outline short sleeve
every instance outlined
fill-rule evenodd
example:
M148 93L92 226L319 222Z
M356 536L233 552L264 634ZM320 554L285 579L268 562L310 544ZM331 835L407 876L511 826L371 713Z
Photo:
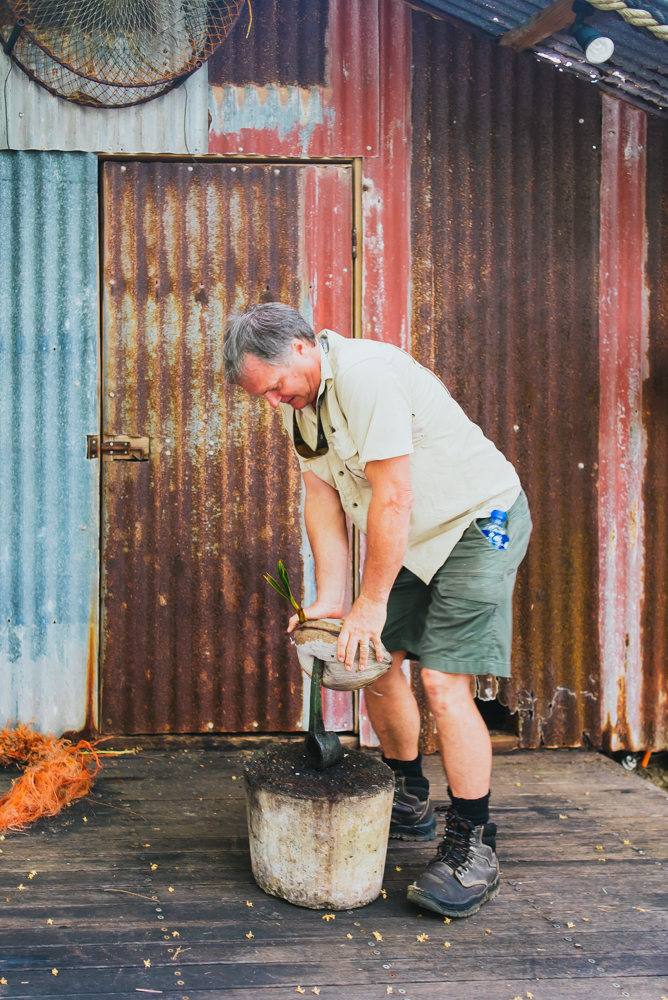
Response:
M409 388L406 379L402 379L394 368L382 359L371 358L356 364L344 372L337 381L337 395L348 425L349 434L357 447L360 462L363 466L368 462L402 456L413 453L412 432L412 414Z

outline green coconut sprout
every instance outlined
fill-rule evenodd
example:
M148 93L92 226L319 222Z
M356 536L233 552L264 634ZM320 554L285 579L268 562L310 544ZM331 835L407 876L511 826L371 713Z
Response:
M305 623L307 619L302 608L295 599L292 594L290 586L289 577L283 563L279 559L278 566L278 581L268 574L264 574L264 578L282 597L288 601L298 614L300 623Z

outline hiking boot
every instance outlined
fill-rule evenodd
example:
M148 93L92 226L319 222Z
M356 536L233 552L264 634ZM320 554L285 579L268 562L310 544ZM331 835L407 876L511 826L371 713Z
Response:
M423 777L407 777L395 771L395 788L389 837L411 841L427 841L435 839L436 822L429 794L429 781Z
M476 913L484 902L497 894L500 886L500 870L495 851L496 825L491 823L474 827L450 808L446 814L444 839L439 845L435 859L428 866L426 870L407 890L408 899L421 908L426 908L449 917L466 917Z

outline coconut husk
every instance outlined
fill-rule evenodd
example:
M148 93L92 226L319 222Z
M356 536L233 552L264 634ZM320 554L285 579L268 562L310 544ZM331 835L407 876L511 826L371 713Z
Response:
M388 671L392 662L390 654L385 650L381 662L377 661L374 644L370 642L369 656L366 668L361 670L359 664L359 646L357 651L352 670L346 670L345 666L337 658L337 641L344 622L340 619L319 619L297 625L292 635L292 641L295 645L302 670L310 677L313 669L313 661L315 657L323 661L323 686L330 689L345 691L357 690L373 683Z
M55 816L71 802L88 794L93 781L101 765L93 746L85 740L73 745L70 741L36 733L29 726L18 724L15 729L5 728L0 731L0 767L12 764L27 765L23 774L14 782L10 791L0 798L0 831L10 830L21 831L42 816Z

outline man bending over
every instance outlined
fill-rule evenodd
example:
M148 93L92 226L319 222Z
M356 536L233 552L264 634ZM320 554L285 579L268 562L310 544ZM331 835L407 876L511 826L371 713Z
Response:
M531 527L528 504L514 468L464 413L440 380L399 348L371 340L351 340L325 329L318 336L293 308L276 302L258 305L230 320L224 345L226 379L279 409L302 470L305 488L305 522L314 557L318 599L304 610L308 619L342 618L348 563L346 513L367 537L366 556L360 594L344 621L338 644L338 656L350 670L359 645L361 665L368 661L370 643L393 654L391 670L365 690L369 716L397 782L389 836L409 840L433 840L436 824L418 749L420 720L417 704L400 666L406 658L421 661L423 683L436 722L451 803L446 815L444 837L432 862L408 889L408 898L418 906L456 917L468 916L499 891L495 824L489 822L491 741L472 694L472 675L510 676L512 597L517 568L527 549ZM506 512L507 547L496 549L482 531L494 509Z

